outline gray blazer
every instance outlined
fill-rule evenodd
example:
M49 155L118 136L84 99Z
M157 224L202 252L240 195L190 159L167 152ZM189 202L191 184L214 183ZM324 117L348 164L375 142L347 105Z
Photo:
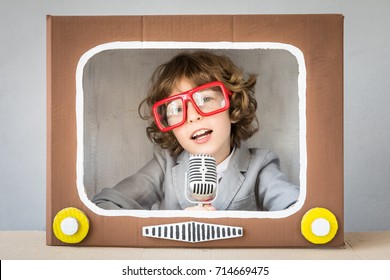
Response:
M218 194L216 200L211 204L218 210L232 210L269 211L286 209L297 201L299 194L299 187L288 182L286 176L279 170L279 158L270 151L262 149L249 149L243 142L240 147L236 149L230 160L228 167L218 185ZM138 172L120 182L114 188L105 188L93 198L93 202L98 206L104 209L117 209L180 210L194 205L187 200L185 194L185 175L189 161L189 154L185 151L176 157L171 156L169 151L162 149L156 145L154 149L154 157Z

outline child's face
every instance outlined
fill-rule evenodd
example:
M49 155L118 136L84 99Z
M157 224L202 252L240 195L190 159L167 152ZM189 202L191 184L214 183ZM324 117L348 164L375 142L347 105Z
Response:
M223 161L230 154L230 144L231 122L228 110L222 112L211 116L203 117L196 111L191 102L187 102L187 119L184 124L172 130L173 132L182 147L191 154L207 154L213 156L216 160L217 164ZM195 87L195 86L188 81L183 79L177 83L176 88L173 89L171 96L187 91Z

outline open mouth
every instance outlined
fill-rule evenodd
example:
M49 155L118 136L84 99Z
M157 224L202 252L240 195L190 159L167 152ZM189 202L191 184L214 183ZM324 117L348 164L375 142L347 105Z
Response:
M212 130L198 130L200 131L196 131L191 137L192 140L200 139L204 137L205 137L213 132Z

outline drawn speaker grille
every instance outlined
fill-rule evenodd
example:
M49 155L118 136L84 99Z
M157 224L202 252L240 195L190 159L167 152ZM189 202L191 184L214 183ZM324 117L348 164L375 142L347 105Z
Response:
M184 222L186 223L167 224L163 225L149 226L143 227L143 236L173 240L187 242L193 242L191 243L224 239L242 237L243 235L243 231L242 227L237 227L222 225L211 224L195 222Z

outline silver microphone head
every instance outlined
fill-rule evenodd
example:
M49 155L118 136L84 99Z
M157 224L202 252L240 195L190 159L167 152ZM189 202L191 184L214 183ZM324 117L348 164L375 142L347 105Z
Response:
M191 155L189 161L187 176L186 191L186 195L188 200L193 203L210 203L215 200L217 193L217 171L215 158L209 155L199 154L197 155Z

